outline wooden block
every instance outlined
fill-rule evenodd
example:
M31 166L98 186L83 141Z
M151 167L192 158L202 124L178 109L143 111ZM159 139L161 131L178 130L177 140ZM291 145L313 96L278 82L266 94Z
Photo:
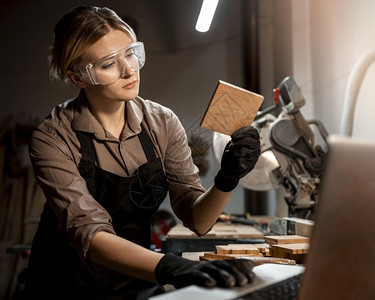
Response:
M305 262L305 260L307 256L307 254L289 254L284 258L296 261L296 264L304 264Z
M223 81L219 81L215 91L206 111L201 123L201 127L207 129L219 132L227 135L231 135L236 130L242 127L251 125L265 97L249 91Z
M236 258L235 256L226 254L220 254L213 252L205 252L202 257L207 260L231 260Z
M261 265L261 264L268 263L282 264L295 265L296 263L296 261L292 259L285 258L269 257L258 257L254 256L253 257L249 257L245 258L248 259L252 261L255 267L256 266Z
M231 250L231 253L234 254L251 254L258 255L259 253L259 249L253 245L251 244L228 244L228 246Z
M201 261L212 261L216 259L213 258L204 256L200 256L199 259Z
M269 257L263 257L248 255L230 254L224 255L226 254L217 254L213 252L206 252L198 258L200 259L198 260L206 260L210 261L215 260L222 260L243 259L247 259L252 261L255 267L256 266L266 263L271 263L282 264L295 265L296 261L292 259L285 258Z
M255 246L259 251L260 252L264 253L268 251L269 251L270 245L266 243L261 243L263 244L253 244L253 246Z
M310 244L306 243L299 243L297 244L291 244L273 245L271 247L272 249L275 248L279 251L286 253L293 254L307 254L309 249Z
M198 261L200 260L200 256L203 256L205 252L203 251L196 252L192 252L188 251L190 252L183 252L182 251L181 256L184 258L194 261Z
M271 254L274 258L275 257L290 259L294 260L299 264L303 264L308 253L309 247L310 245L307 243L302 243L300 244L289 244L275 245L271 245Z
M281 245L272 245L270 249L271 251L271 256L274 257L283 258L292 260L296 261L297 264L303 264L307 255L307 251L306 253L298 253L294 254L293 252L306 252L303 250L297 251L289 249L284 249L280 247ZM287 245L282 245L282 246L286 246Z
M216 223L208 233L204 236L199 238L209 237L224 238L262 238L264 237L263 233L253 227L254 226L239 224L234 224ZM171 228L167 235L168 238L198 238L196 234L181 224L178 224Z
M283 236L265 236L264 238L266 243L273 245L278 244L276 245L283 244L288 244L305 243L309 243L309 238L301 236L295 235L287 235Z
M216 253L219 254L228 254L232 253L232 249L227 245L216 245Z
M266 243L262 243L264 244L254 244L254 246L258 248L259 252L264 256L271 256L270 251L270 245Z
M228 260L240 258L246 258L246 259L250 257L263 257L263 256L248 254L230 254L232 253L225 254L221 254L213 252L205 252L203 255L204 258L220 260Z

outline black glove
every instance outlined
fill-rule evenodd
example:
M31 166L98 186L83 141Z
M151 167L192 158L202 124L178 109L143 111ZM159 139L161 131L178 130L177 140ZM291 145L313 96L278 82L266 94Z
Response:
M223 260L209 261L193 261L168 253L159 261L159 262L156 268L156 280L160 285L171 284L175 286L175 288L181 288L190 285L196 285L208 287L220 286L225 287L242 286L253 281L255 275L252 271L253 267L253 263L249 260L243 259Z
M223 153L221 163L221 168L216 176L214 180L216 188L222 191L227 192L232 191L238 184L240 179L249 173L254 167L260 155L260 143L258 130L251 126L243 127L237 130L231 135L231 139L226 146Z

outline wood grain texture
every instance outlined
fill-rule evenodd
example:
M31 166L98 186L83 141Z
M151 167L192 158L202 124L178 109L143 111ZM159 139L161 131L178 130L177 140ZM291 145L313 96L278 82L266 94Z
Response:
M216 223L212 228L205 236L200 238L233 238L263 238L264 234L252 226L250 225L236 224ZM178 224L173 227L170 230L167 234L167 238L192 238L196 237L198 238L196 234L181 224Z
M220 80L206 111L201 123L201 127L207 129L225 134L230 135L236 130L242 127L251 125L264 99L262 95L257 94Z
M301 236L295 235L286 235L282 236L265 236L265 242L271 245L278 244L290 244L305 243L309 243L309 239L310 238Z

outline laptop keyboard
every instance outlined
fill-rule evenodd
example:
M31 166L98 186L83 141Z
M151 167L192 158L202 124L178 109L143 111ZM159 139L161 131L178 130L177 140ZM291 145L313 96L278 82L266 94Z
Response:
M271 299L284 300L298 300L298 295L300 284L303 274L304 273L299 274L294 276L287 279L253 292L249 294L237 299L238 300L267 300Z

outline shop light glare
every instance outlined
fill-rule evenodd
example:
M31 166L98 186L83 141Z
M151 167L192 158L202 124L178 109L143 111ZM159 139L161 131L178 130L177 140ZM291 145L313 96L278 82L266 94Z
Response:
M207 32L209 29L218 4L219 0L203 0L202 6L199 15L196 25L195 29L200 32Z

